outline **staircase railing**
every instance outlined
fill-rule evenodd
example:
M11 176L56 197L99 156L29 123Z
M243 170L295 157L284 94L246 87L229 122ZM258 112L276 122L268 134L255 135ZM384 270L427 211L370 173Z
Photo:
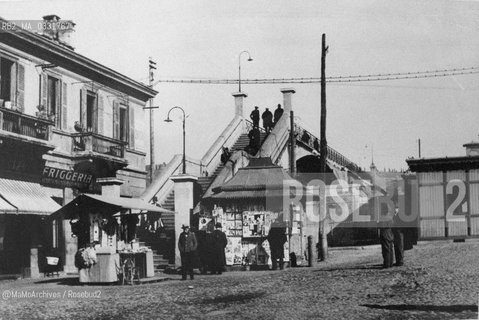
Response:
M155 197L157 198L160 203L165 197L172 191L174 186L174 182L170 178L171 176L181 172L182 166L182 155L175 155L172 159L163 169L158 177L154 178L151 184L147 187L145 192L139 197L149 202Z
M347 168L351 171L356 172L360 172L361 170L360 166L359 166L349 159L328 145L328 159L333 162L337 163L339 165ZM296 140L301 143L308 147L312 150L315 150L319 152L319 147L315 148L314 143L314 139L319 139L309 131L305 129L296 123L294 128ZM303 138L303 136L308 138ZM319 141L317 145L319 146Z
M201 160L202 167L209 173L213 173L216 168L220 162L220 155L222 151L223 147L232 147L239 137L244 131L244 118L240 116L235 116L231 122L227 126L209 149Z

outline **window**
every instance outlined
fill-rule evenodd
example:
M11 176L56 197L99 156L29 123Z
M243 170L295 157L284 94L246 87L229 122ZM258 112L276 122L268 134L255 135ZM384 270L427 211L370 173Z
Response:
M0 55L0 101L1 99L0 107L5 107L9 106L19 111L23 112L24 108L24 66L20 64L12 59L8 59ZM10 102L9 104L5 104L5 102Z
M66 83L62 82L59 75L55 75L43 73L40 77L41 77L41 83L40 102L39 104L45 107L47 113L47 117L54 122L55 127L65 129L67 124L66 123L66 105L67 101L66 96L67 92Z
M83 130L100 134L103 134L103 97L99 94L86 88L82 88L80 92L80 122L82 125Z
M14 62L3 58L1 58L0 65L0 73L1 71L0 77L1 81L0 94L0 98L4 101L11 101L12 92L12 78L12 74Z
M96 132L95 127L95 119L96 103L96 96L95 94L91 92L87 92L86 107L86 128L88 132Z
M128 141L128 106L124 105L125 104L120 104L119 114L119 118L120 124L119 122L120 129L119 127L120 131L119 139L123 141Z
M61 116L60 97L59 98L60 92L60 86L59 88L60 81L54 77L48 76L47 79L47 111L51 118L55 123L55 127L60 127Z
M132 147L132 138L133 138L131 134L133 129L131 125L132 121L131 111L129 105L123 102L114 101L113 106L113 138L119 140L126 142L129 142L130 147Z

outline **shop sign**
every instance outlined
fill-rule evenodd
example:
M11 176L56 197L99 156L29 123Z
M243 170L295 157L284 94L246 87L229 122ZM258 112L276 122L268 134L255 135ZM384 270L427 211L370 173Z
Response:
M77 171L73 170L68 170L45 166L42 172L42 184L54 186L59 187L65 187L79 188L81 189L86 188L96 181L92 174Z

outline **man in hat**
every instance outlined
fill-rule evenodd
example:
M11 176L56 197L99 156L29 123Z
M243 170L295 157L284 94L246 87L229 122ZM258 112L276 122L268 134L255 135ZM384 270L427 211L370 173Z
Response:
M222 274L223 269L226 264L225 250L227 243L227 238L225 234L222 230L222 226L221 223L215 223L215 229L211 235L211 246L212 244L211 253L211 274Z
M273 124L273 115L269 109L270 108L266 108L262 115L263 125L264 128L266 133L268 133L272 130Z
M281 106L281 104L278 104L277 108L274 112L274 126L276 125L282 116L284 112L284 110Z
M287 240L285 227L279 223L273 223L269 232L267 239L270 245L271 256L272 264L272 270L276 270L278 265L278 259L279 261L279 268L282 270L284 266L284 245Z
M255 106L255 109L251 112L250 117L253 123L253 127L259 127L260 111L259 113L258 106Z
M190 231L189 226L183 225L182 227L183 231L179 237L178 245L181 257L182 271L182 280L187 280L187 274L188 272L192 281L194 278L193 267L195 262L195 258L197 246L197 241L194 233Z

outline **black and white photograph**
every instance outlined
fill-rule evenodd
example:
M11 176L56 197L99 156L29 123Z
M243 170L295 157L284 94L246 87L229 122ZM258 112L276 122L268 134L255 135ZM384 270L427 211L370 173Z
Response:
M0 0L0 320L30 319L479 319L479 0L414 0L392 1L364 0L174 0Z

